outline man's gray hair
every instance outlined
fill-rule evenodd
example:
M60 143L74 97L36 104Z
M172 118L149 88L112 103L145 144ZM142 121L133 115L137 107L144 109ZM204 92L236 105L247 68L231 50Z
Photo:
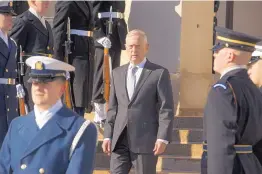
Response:
M135 30L132 30L129 32L128 33L126 36L126 40L130 37L136 35L134 36L139 36L143 38L146 43L148 43L147 38L147 37L144 31L137 29L133 29Z

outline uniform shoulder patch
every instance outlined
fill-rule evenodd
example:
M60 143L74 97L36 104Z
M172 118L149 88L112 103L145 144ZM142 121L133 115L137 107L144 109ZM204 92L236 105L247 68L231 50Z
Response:
M214 88L221 87L224 89L228 89L227 88L224 84L217 83L219 84L216 84L213 86Z

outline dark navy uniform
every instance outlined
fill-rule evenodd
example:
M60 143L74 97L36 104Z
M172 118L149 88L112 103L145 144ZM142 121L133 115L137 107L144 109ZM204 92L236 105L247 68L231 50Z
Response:
M10 33L10 37L12 37L16 42L18 46L18 48L22 45L22 49L25 53L25 55L32 55L53 54L53 37L51 28L50 24L46 21L45 20L46 29L45 27L41 22L33 13L28 10L21 14L22 15L17 16L14 22L14 25ZM28 78L28 73L30 69L26 67L26 72L23 81L25 88L26 95L25 98L26 102L28 105L29 110L33 110L33 103L31 97L31 87L29 83L27 83ZM17 56L21 55L20 54L18 49L18 53ZM28 56L25 56L24 59L26 60Z
M0 148L1 146L8 129L8 125L10 124L11 120L18 116L18 101L16 97L17 93L16 92L16 79L17 75L16 52L17 47L15 42L9 37L7 37L8 45L6 44L4 40L0 37ZM9 7L7 2L6 0L6 5L1 3L0 8L0 12L1 14L8 13L13 13L11 7Z
M17 118L12 121L0 152L0 173L5 174L9 173L20 174L24 173L29 174L43 173L52 174L93 174L94 162L96 150L97 130L95 125L64 106L59 99L53 106L43 112L39 112L37 106L27 115ZM40 56L35 56L27 59L26 63L32 68L31 70L29 82L40 83L46 83L58 78L65 78L66 74L66 71L73 71L74 67L58 60Z
M110 49L110 55L112 63L112 70L120 65L120 61L121 49L125 51L125 39L127 32L127 26L124 17L125 5L125 1L92 1L94 9L93 12L95 16L95 26L96 28L94 32L94 39L98 39L106 36L107 32L107 21L109 20L109 16L110 6L112 6L113 25L112 34L110 35L110 39L112 46ZM94 83L93 92L93 101L97 103L105 103L105 100L103 96L103 61L104 57L103 46L96 41L95 44L96 47L95 56Z
M112 28L112 32L109 37L112 46L109 50L109 52L111 59L112 70L120 65L121 49L125 51L125 39L127 32L127 26L124 17L125 5L125 1L92 1L94 10L93 9L93 14L95 17L95 29L94 33L95 45L96 49L95 50L95 56L94 77L93 96L92 98L94 103L95 115L94 121L98 123L103 122L106 118L106 113L104 104L105 100L103 94L104 87L103 80L103 74L104 48L97 40L101 38L106 37L108 33L108 23L110 15L110 8L112 5L112 19L113 23Z
M203 153L201 165L201 174L208 174L262 174L262 106L262 96L260 92L250 79L244 66L234 66L226 70L219 81L212 87L209 93L204 114L204 138ZM255 44L259 41L259 39L240 33L230 30L217 27L217 43L214 47L214 51L217 51L226 47L247 52L253 52Z
M53 30L55 45L54 52L55 58L64 61L65 52L65 48L63 45L67 39L67 24L68 16L70 19L71 32L72 48L72 53L69 57L69 63L76 67L76 71L71 75L72 92L73 96L73 102L75 107L75 111L79 113L80 115L84 115L84 110L86 107L88 112L91 112L91 102L93 82L94 42L92 38L94 25L93 26L92 5L87 1L60 1L56 3L55 10L55 14L53 24Z

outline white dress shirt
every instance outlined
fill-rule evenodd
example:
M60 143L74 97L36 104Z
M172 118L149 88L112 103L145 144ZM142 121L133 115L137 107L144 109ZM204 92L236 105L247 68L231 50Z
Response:
M59 101L58 99L57 103L52 106L52 107L45 111L40 112L36 105L35 104L34 108L36 123L40 130L41 129L57 112L58 111L63 107L63 105L60 99Z
M138 69L135 74L136 79L136 83L135 86L137 85L137 81L138 82L140 77L142 73L142 71L144 67L147 60L146 57L145 57L143 61L136 65L135 65L131 63L129 65L127 74L131 72L128 71L131 71L134 66L138 67ZM169 142L165 140L161 139L157 139L157 141L164 142L162 143L168 144ZM106 138L103 140L110 140L110 138ZM127 77L127 82L128 80L128 75Z
M29 10L30 12L38 18L45 28L46 28L45 18L44 17L39 15L35 10L36 9L34 9L30 7Z
M5 34L0 28L0 38L2 38L6 44L8 48L9 47L8 44L8 38L7 34Z
M224 70L223 71L221 74L220 79L226 74L231 71L238 69L246 69L246 66L244 65L237 65L229 67Z

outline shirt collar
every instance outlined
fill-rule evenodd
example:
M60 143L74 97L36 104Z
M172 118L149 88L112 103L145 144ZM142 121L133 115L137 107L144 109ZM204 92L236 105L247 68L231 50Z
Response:
M39 15L36 11L36 10L31 7L30 6L29 11L34 15L40 20L42 19L42 16Z
M63 105L61 101L62 100L58 100L55 104L48 109L48 110L40 112L36 105L34 105L34 108L35 116L37 120L43 120L47 117L51 117L50 116L52 117L55 113L61 109Z
M7 34L5 34L0 28L0 36L4 41L8 46L8 38Z
M229 67L224 70L223 71L221 74L220 79L226 74L231 71L238 69L246 69L246 65L237 65Z
M130 62L129 67L129 69L133 67L144 68L144 66L147 60L147 58L145 57L142 62L138 63L140 64L134 65L134 64Z

